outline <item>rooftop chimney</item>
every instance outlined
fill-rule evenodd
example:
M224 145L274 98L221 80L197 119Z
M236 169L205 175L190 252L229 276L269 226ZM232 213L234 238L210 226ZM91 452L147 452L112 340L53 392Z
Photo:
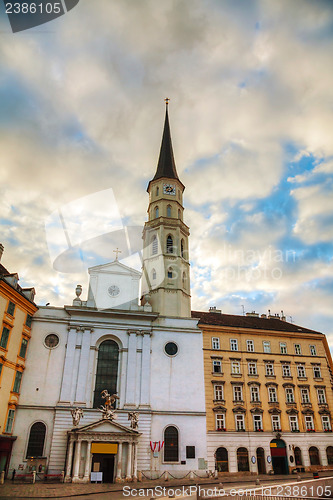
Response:
M222 312L221 310L216 308L216 306L213 306L209 308L209 313L216 313L221 314Z
M0 262L2 257L4 251L4 247L3 244L0 243Z

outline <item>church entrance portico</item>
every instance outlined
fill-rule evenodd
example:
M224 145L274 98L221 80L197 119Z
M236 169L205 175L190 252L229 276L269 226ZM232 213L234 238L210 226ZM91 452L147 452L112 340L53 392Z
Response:
M135 481L137 477L137 451L138 439L140 435L138 431L128 428L113 421L102 419L92 424L79 428L75 428L68 432L69 437L66 462L66 469L65 482L82 483L90 482L90 478L91 472L102 472L102 482L112 482Z

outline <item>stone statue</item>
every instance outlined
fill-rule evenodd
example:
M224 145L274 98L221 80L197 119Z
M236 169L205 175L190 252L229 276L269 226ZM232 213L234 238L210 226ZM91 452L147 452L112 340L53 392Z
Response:
M72 420L73 418L73 424L74 426L78 426L79 425L80 419L84 417L83 412L84 411L80 408L75 408L71 410Z
M105 405L102 405L99 409L99 411L101 411L103 415L103 419L113 420L117 418L113 406L115 403L116 399L120 399L119 398L116 394L110 395L106 389L101 392L101 397L106 400L105 401Z
M130 420L130 425L131 429L136 430L138 429L138 419L139 415L138 412L129 412L128 415L128 420Z

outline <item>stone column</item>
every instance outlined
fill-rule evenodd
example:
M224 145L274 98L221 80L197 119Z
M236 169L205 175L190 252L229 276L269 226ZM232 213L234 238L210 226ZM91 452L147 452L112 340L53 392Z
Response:
M122 443L119 443L118 446L117 460L117 464L116 481L117 483L122 482Z
M80 457L81 453L81 440L77 440L79 441L76 441L76 445L74 458L73 477L72 482L78 482L79 480Z
M90 338L92 330L83 329L81 350L80 354L79 369L77 383L75 399L75 403L82 406L86 403L85 396L89 364L90 344Z
M77 333L76 328L69 328L67 342L63 375L62 382L60 397L60 401L62 404L66 404L70 405L71 392L72 384L72 379L74 363L75 354L76 340Z
M132 479L132 443L128 442L128 451L127 462L126 477L126 481L131 481Z
M136 341L137 343L136 335L136 331L130 330L128 332L128 355L127 366L126 389L126 396L124 408L125 407L133 408L135 405L135 398L136 376Z
M132 452L133 470L133 478L132 476L133 481L137 481L137 443L133 443L132 446Z
M73 454L73 439L71 435L70 437L69 444L68 448L67 457L66 471L65 482L70 482L71 478L71 473Z
M90 475L91 469L91 441L87 441L86 460L85 464L84 477L85 482L89 482Z
M143 337L142 344L142 353L141 376L141 386L140 403L140 407L150 407L150 365L151 361L150 357L151 341L151 332L142 332Z

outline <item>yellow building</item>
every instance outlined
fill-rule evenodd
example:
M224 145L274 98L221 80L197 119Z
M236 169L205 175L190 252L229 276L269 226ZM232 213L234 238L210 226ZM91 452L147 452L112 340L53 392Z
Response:
M245 316L236 316L224 314L212 307L209 313L192 312L193 317L199 318L199 326L203 332L203 340L207 421L207 446L209 469L215 469L221 472L288 473L297 467L308 469L333 465L333 437L331 423L331 411L333 407L332 380L333 369L331 356L325 335L287 322L283 315L268 316L249 313Z
M25 362L30 335L32 317L38 307L33 303L35 292L33 288L22 289L18 284L19 279L17 273L10 273L0 262L0 315L1 319L0 344L0 473L4 469L7 473L13 441L17 438L12 435L16 407L19 399L21 381L25 367ZM3 252L4 246L0 244L0 260Z

